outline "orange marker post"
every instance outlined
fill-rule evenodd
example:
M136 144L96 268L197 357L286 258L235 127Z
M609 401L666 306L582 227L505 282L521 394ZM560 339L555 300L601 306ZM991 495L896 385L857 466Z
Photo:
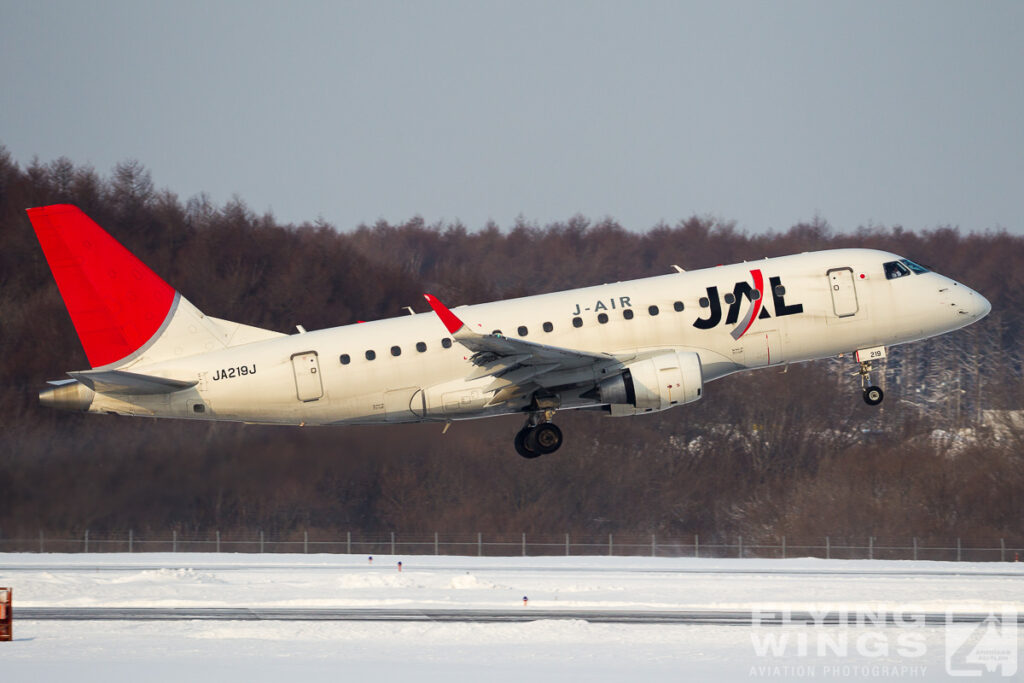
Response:
M13 623L12 594L13 592L11 588L0 588L0 641L11 641L13 638Z

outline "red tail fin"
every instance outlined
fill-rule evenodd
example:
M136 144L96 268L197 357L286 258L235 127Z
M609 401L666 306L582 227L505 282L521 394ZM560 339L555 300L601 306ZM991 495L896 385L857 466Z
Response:
M79 209L71 205L53 205L26 210L28 214L76 330L92 367L104 366L129 356L152 339L166 320L174 302L175 290L146 266Z

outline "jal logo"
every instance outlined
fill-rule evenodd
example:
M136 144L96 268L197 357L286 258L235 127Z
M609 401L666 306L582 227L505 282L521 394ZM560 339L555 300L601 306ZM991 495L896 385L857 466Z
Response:
M728 306L724 321L726 325L735 325L730 334L736 341L750 329L755 319L767 319L773 316L763 304L765 296L764 279L760 269L750 270L753 283L745 281L737 282L731 291L720 297L718 286L707 287L707 296L700 298L700 306L707 310L706 316L697 319L693 326L699 329L711 329L722 323L723 311L723 303ZM785 290L780 277L769 277L769 285L775 318L804 312L802 304L787 304L785 300Z

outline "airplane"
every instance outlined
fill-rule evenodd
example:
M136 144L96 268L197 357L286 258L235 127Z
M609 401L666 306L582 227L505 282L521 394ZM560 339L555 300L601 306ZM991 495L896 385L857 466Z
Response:
M424 296L433 311L327 329L284 334L205 315L79 209L65 203L26 210L90 364L40 392L41 404L55 408L121 415L297 425L340 425L424 422L444 422L511 414L526 417L513 442L518 454L528 459L555 452L563 443L562 432L552 420L558 410L593 409L617 417L654 413L700 400L706 383L733 373L850 354L859 365L863 398L870 406L883 402L883 390L869 380L873 362L886 358L886 348L950 332L977 321L989 313L992 305L971 288L893 253L861 248L809 252L690 271L675 266L670 274L450 309L430 293Z

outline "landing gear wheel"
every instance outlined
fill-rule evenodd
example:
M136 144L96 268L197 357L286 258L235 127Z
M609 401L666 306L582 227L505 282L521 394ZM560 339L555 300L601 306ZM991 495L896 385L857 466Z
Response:
M870 373L872 369L872 363L869 359L859 362L860 367L858 374L860 375L864 401L870 406L877 406L883 401L884 393L880 387L870 384Z
M545 422L534 427L526 437L524 445L540 454L549 454L554 452L559 449L562 444L563 438L561 430L554 424L550 422Z
M550 454L557 450L562 444L563 439L561 430L551 422L560 403L559 396L552 394L538 391L535 392L527 409L528 414L525 424L515 437L515 448L518 454L525 458L535 458L541 455Z
M864 390L863 397L866 403L871 406L875 406L879 404L883 401L884 395L882 389L876 386L869 386Z
M514 443L516 452L524 458L531 459L539 457L542 453L536 450L531 449L528 445L531 436L532 428L525 427L516 434Z

